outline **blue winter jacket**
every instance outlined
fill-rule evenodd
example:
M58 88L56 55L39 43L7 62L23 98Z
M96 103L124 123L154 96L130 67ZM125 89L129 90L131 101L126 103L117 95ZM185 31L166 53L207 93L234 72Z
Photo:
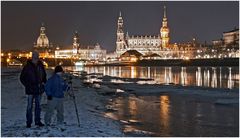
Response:
M68 86L60 76L56 74L55 74L49 78L45 86L45 91L47 96L51 96L57 98L63 98L64 96L64 91L66 91L68 87Z

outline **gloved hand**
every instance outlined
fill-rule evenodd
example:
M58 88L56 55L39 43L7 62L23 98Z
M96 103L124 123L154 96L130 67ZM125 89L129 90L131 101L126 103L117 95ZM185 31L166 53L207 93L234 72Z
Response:
M48 101L49 100L52 100L52 96L47 96Z

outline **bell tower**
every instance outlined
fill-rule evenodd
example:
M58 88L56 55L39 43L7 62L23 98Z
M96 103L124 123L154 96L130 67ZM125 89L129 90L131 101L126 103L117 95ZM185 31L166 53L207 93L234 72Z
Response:
M79 32L75 31L73 39L73 54L77 54L78 52L80 42L78 33Z
M125 41L123 27L123 19L121 15L121 13L120 11L117 25L117 33L116 48L116 52L118 55L119 57L123 52L123 50L124 52L126 48L124 47L126 46Z
M160 30L161 38L162 41L161 42L163 48L167 48L169 45L169 38L170 40L169 35L170 31L167 25L167 21L166 10L166 6L164 6L164 15L162 23L162 26Z

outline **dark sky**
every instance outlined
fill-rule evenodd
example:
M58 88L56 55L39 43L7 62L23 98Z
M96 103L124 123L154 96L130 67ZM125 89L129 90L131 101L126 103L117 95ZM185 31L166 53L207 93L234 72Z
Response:
M74 31L78 30L80 37L80 43L86 45L98 43L109 51L115 50L116 32L119 11L121 11L124 21L124 30L129 32L129 35L157 35L162 24L163 12L163 5L167 5L167 10L168 24L170 28L170 41L171 43L188 41L195 37L201 42L207 41L209 43L214 39L220 39L222 36L222 32L229 31L239 26L239 2L227 2L219 1L211 2L207 1L195 2L188 1L182 2L173 1L163 2L158 1L148 2L138 1L132 2L128 1L116 2L107 1L103 2L99 1L95 2L86 1L60 2L49 2L45 1L39 2L5 2L1 1L1 30L1 46L3 50L10 49L29 49L33 47L33 43L37 40L42 21L44 22L47 30L47 34L49 41L62 47L70 47Z

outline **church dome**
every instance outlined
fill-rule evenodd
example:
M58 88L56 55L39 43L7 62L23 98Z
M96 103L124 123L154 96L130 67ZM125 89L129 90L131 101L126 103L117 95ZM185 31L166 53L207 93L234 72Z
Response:
M49 42L48 38L45 33L45 27L42 26L40 30L40 35L37 40L37 46L40 47L48 47L49 46Z

